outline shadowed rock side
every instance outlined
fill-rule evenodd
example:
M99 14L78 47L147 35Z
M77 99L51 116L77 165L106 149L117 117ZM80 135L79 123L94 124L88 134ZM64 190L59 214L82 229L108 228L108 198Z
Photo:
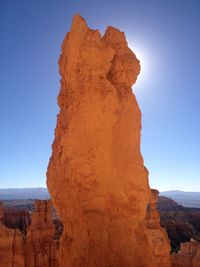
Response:
M52 155L49 164L47 174L47 184L53 203L59 214L64 226L64 231L61 237L61 248L60 261L61 267L153 267L157 266L153 250L144 230L143 221L145 217L147 204L150 196L150 189L148 183L148 173L144 166L143 160L140 150L141 114L135 97L132 92L131 87L136 80L140 70L139 62L133 52L128 48L124 33L112 27L108 27L103 37L98 30L90 30L83 19L78 14L73 21L70 32L66 35L62 47L62 52L59 62L59 66L61 77L61 87L58 102L61 111L58 116Z
M170 251L170 242L167 236L166 230L160 226L160 218L159 213L156 208L156 205L158 200L158 196L159 192L155 189L151 189L151 196L149 205L147 211L146 217L144 222L145 222L146 227L145 232L148 238L148 239L152 246L158 267L167 267L171 266Z
M6 208L8 209L4 209L4 214L3 219L2 221L5 226L9 228L13 228L18 229L24 234L26 234L27 227L29 226L31 222L31 218L30 214L28 210L17 210L13 208Z
M179 253L174 253L171 255L172 263L172 267L199 267L200 265L200 243L193 240L194 241L183 243L181 245L181 249Z

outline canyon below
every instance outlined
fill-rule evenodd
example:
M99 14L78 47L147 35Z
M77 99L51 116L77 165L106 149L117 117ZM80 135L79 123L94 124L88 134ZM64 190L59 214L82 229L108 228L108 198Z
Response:
M63 229L63 225L57 213L49 199L44 200L44 197L49 195L45 188L43 191L43 200L29 199L25 198L26 194L21 194L21 199L12 199L12 197L4 196L1 202L0 242L0 266L3 267L17 266L15 267L44 267L59 267L59 257L60 239ZM200 215L200 209L184 207L178 204L174 200L159 195L156 207L159 213L161 226L165 228L170 244L170 254L172 267L184 267L199 266L200 242L200 231L199 227ZM31 196L35 198L34 190Z

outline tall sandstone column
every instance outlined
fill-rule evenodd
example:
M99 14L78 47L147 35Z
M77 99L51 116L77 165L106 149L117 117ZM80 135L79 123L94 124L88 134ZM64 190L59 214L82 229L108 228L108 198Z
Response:
M112 27L108 27L103 37L98 30L89 29L84 19L76 15L73 21L70 32L65 37L59 62L59 66L61 77L61 87L58 102L61 111L58 116L52 155L49 164L47 174L47 183L54 205L57 209L64 226L64 231L61 238L60 267L155 267L156 265L151 246L141 225L145 217L147 205L150 195L150 189L148 183L148 173L144 166L143 160L140 150L141 120L141 113L131 87L135 82L140 71L139 62L133 52L128 48L124 33Z

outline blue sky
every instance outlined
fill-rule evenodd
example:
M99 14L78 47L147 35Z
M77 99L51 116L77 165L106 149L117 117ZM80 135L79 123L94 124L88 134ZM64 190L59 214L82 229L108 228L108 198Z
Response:
M70 27L73 15L78 12L85 18L91 28L98 28L103 33L107 25L114 26L125 32L130 46L141 61L142 71L137 83L133 89L137 97L143 116L142 144L141 148L145 163L150 173L150 186L162 190L178 189L188 191L200 191L200 102L200 1L190 0L147 0L129 1L103 0L99 1L85 0L33 0L0 0L0 7L0 88L1 92L0 119L1 123L0 127L0 188L17 187L36 187L45 186L45 174L51 152L51 148L58 109L56 101L59 90L59 76L57 63L63 38Z

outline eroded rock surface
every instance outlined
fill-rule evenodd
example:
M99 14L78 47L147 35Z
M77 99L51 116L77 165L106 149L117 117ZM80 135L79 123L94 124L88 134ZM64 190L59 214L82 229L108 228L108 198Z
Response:
M25 234L26 234L27 227L29 226L31 222L31 218L30 214L28 210L17 210L12 208L8 208L4 210L3 223L6 227L16 229L18 229Z
M59 245L58 241L54 239L55 230L55 226L52 220L52 205L50 200L36 200L35 204L36 210L33 215L31 224L28 229L26 239L24 246L25 260L25 267L57 267L58 265L58 257L57 257Z
M61 78L61 87L58 101L60 112L58 116L52 155L47 172L47 184L54 204L64 225L64 231L62 235L60 260L61 267L149 267L157 267L153 250L142 225L145 217L147 204L150 196L150 190L148 182L148 173L144 166L143 159L140 151L141 113L131 87L135 82L140 70L139 62L133 52L128 48L124 33L112 27L108 27L103 37L98 30L89 29L84 19L76 15L73 21L70 32L66 35L62 47L62 52L59 62Z
M5 226L2 223L4 213L3 208L3 206L0 202L0 266L3 267L24 267L23 249L22 246L22 236L20 231L16 229L9 229Z
M200 242L200 209L181 206L171 199L162 196L159 199L159 205L157 206L160 214L161 221L161 225L167 230L168 236L171 241L171 247L173 252L179 252L181 243L188 242L192 239L196 240L196 241Z
M172 263L172 267L199 267L200 265L200 243L193 240L194 241L186 242L181 244L181 248L179 253L174 253L171 255Z
M151 194L150 201L148 207L146 216L145 221L146 228L145 232L150 243L153 249L153 250L157 264L158 267L170 267L171 265L170 252L170 242L167 235L166 230L160 226L160 217L158 212L156 206L158 200L158 196L159 192L155 189L151 189Z
M51 207L51 201L47 200L41 201L37 199L36 204L36 209L32 216L32 221L31 225L27 228L27 232L22 228L20 232L18 229L20 218L24 221L24 215L21 211L15 211L9 212L9 217L7 211L8 210L4 211L1 204L0 209L0 267L58 267L59 239L58 231L55 233L55 226L52 220ZM11 229L2 224L2 221L9 223L8 227L13 227L17 229ZM10 216L13 215L14 219ZM17 217L15 216L17 212ZM25 216L27 219L27 214ZM3 217L6 215L8 217Z

